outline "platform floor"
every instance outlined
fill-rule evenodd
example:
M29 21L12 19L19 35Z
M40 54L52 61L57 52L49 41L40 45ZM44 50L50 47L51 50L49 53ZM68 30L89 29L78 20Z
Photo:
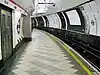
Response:
M9 71L7 75L87 75L87 74L81 66L66 52L64 52L63 48L62 48L54 41L46 34L42 31L34 29L32 35L32 41L28 43L28 44L20 56L16 59L14 60L17 60L10 71Z

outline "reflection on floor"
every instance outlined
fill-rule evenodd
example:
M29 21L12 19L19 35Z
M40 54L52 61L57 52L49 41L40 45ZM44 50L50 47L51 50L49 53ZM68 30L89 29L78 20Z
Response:
M69 55L70 54L64 53L64 52L62 48L60 48L58 44L53 41L50 37L41 31L37 30L35 30L33 31L32 40L25 49L22 53L22 54L11 70L9 72L7 75L87 75L81 67L76 64L76 61L73 61Z

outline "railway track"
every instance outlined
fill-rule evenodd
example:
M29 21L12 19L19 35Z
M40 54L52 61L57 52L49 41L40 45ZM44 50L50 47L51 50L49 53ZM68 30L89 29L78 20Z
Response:
M79 40L74 39L74 38L67 35L66 36L66 32L64 31L59 31L59 28L58 30L56 29L52 29L54 30L50 29L49 30L47 29L45 30L46 29L41 29L44 30L50 33L57 37L63 41L75 50L85 59L92 65L100 72L100 50L95 48L90 45L83 42Z
M83 43L83 42L75 40L74 38L68 37L63 37L66 39L62 39L62 40L74 49L81 55L91 64L99 71L100 71L100 51L94 48L89 45ZM61 38L60 37L60 39L61 39Z

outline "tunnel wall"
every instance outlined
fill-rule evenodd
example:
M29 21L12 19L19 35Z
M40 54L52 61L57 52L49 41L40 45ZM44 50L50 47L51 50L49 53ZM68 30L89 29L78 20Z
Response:
M49 27L57 28L61 28L61 22L59 16L57 14L53 14L48 16L47 17L49 21Z
M96 1L92 1L88 3L82 4L84 5L80 5L76 7L74 7L71 9L66 10L52 14L48 15L44 15L48 18L49 24L49 25L50 26L46 27L41 28L41 29L46 31L56 36L62 40L66 43L70 43L68 44L73 45L74 42L78 42L78 44L81 44L84 48L84 44L87 49L88 47L87 51L93 54L95 54L94 56L95 58L96 53L99 54L100 50L100 24L99 26L100 22L100 0L94 0ZM67 25L65 29L61 29L61 19L57 13L63 13L64 17L66 20L66 25ZM68 16L68 11L70 15L71 10L72 11L75 10L77 11L71 15ZM79 17L79 19L77 18L76 18L75 13L77 13L76 15L80 16ZM73 20L74 22L72 23L70 23L71 18L72 19L75 19ZM76 24L75 21L79 20L80 19L80 22L78 25L78 21ZM73 42L73 44L71 40L75 41ZM56 14L57 16L54 15ZM83 51L82 49L81 51ZM92 49L94 50L91 50Z
M73 31L84 34L89 35L100 36L100 24L99 26L100 22L100 1L98 0L94 0L96 1L92 1L90 2L79 6L71 9L67 11L68 10L61 11L61 13L63 13L64 17L66 21L66 29L64 30L70 30L68 28L69 22L68 24L68 19L66 19L66 17L64 13L62 12L67 12L73 10L77 9L78 8L81 12L83 16L84 24L85 26L82 31L83 32L77 31L78 27L80 30L80 26L79 28L78 25L76 29L74 28L71 29L71 31ZM53 13L55 14L46 15L46 16L48 19L49 23L49 27L51 27L61 29L61 21L58 14L57 16L57 13ZM68 16L66 13L67 17L68 17Z
M16 11L14 10L12 14L12 18L13 28L13 47L14 49L16 45L22 40L23 36L22 31L23 21L23 17L21 13L22 12Z
M85 4L80 7L81 10L84 15L86 23L86 31L90 33L89 34L97 36L100 36L100 1L98 0L94 0L96 1L93 1L89 3Z

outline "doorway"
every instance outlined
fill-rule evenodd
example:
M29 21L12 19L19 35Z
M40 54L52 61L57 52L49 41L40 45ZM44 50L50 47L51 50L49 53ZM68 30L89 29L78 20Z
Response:
M11 14L12 10L6 7L1 5L0 10L0 32L1 36L0 34L1 39L0 37L1 46L0 44L1 50L0 49L1 53L0 56L1 56L0 60L2 61L2 65L12 56L13 50L13 46L12 33L12 12ZM0 65L1 65L1 64L0 63Z

